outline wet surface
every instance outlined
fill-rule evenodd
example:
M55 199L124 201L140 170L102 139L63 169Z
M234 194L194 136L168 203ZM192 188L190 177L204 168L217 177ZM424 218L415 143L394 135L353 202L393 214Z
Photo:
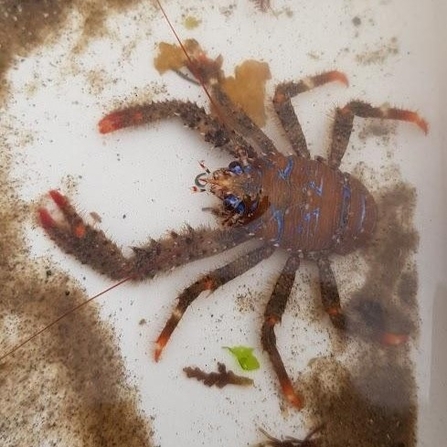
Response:
M379 226L375 242L362 252L366 266L365 282L341 301L346 309L350 324L347 336L330 331L335 355L315 359L297 382L297 388L303 390L307 406L304 412L304 425L309 428L324 424L319 440L324 447L415 447L417 414L416 387L409 346L385 347L376 340L383 330L408 334L413 341L418 337L417 273L414 258L419 241L413 223L416 194L412 188L397 180L392 188L378 189L375 194L379 207ZM5 359L0 363L1 411L0 433L5 445L35 445L46 442L73 446L124 445L151 446L151 428L148 416L139 411L139 392L127 382L127 373L117 346L116 336L110 326L99 320L96 305L90 304ZM0 282L2 286L0 313L3 335L1 353L50 322L85 298L78 284L44 259L30 261L23 227L34 213L34 206L20 200L16 192L17 185L9 178L15 148L7 147L6 139L1 145L8 149L0 154L0 227ZM103 25L108 15L132 6L130 2L90 2L86 8L76 1L42 2L15 2L0 19L0 42L2 46L0 69L3 75L13 66L14 58L27 55L39 46L55 40L62 31L70 11L76 10L82 16L83 30L76 49L80 54L90 40L107 32ZM384 48L358 54L360 64L379 63L398 54L398 42L391 40ZM259 291L246 291L242 286L235 309L260 312ZM314 309L306 315L292 303L288 311L309 324L326 324L316 296ZM396 130L394 126L382 128L368 124L362 128L364 136L379 135L384 145L390 143L389 135ZM10 94L4 75L0 95L5 102ZM352 18L355 28L361 28L363 20L356 16ZM102 77L92 72L92 86ZM274 433L279 438L296 433ZM271 396L272 405L277 405L278 396ZM263 8L271 2L255 2ZM346 268L356 269L355 261Z
M99 323L97 310L94 304L85 307L70 318L64 320L0 362L0 382L2 398L0 431L3 439L2 445L36 445L45 441L66 444L70 438L70 445L150 445L150 425L137 408L138 396L136 390L127 384L126 374L113 331L104 323ZM0 279L2 286L1 314L3 339L2 353L51 322L86 298L77 284L61 273L52 265L44 261L30 261L27 257L27 248L21 223L34 211L19 200L14 192L14 185L7 181L7 160L3 160L0 182L2 204L0 250L2 254L0 262Z
M150 424L137 407L138 393L128 382L121 356L116 346L116 336L107 324L99 322L97 309L94 303L66 319L0 362L1 409L0 414L0 437L2 446L34 445L107 446L151 446ZM0 312L2 339L2 354L28 336L39 330L86 298L77 284L45 260L29 260L23 225L34 213L34 207L24 203L17 196L14 183L9 177L15 148L8 147L6 138L2 138L0 161L0 198L1 202L0 229L0 282L2 286ZM25 56L38 46L57 38L70 11L79 6L77 2L61 1L32 2L10 2L2 7L0 23L2 98L7 99L9 94L5 75L16 57ZM104 9L98 2L96 7L85 9L85 35L98 33L98 22Z

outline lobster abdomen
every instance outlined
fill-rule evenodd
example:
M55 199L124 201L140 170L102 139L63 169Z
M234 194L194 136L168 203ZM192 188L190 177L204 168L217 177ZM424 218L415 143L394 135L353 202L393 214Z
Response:
M342 254L347 253L367 243L373 233L377 217L377 209L374 199L366 188L359 180L337 169L331 168L324 163L316 160L310 160L291 156L278 161L277 166L264 168L262 177L263 191L268 194L269 208L262 218L263 224L257 233L281 247L292 251L313 252L328 250Z

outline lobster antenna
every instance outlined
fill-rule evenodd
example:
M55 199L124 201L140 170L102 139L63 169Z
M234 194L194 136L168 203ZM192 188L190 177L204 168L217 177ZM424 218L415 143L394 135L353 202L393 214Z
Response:
M58 317L50 323L21 342L6 353L0 356L0 362L15 352L23 346L38 336L52 327L64 318L69 315L86 305L97 298L130 280L133 276L128 276L120 281L105 289L93 296L75 306L64 313Z
M190 65L190 69L192 73L199 81L206 94L213 105L216 106L216 105L212 97L205 84L203 79L200 74L195 68L193 61L190 56L185 47L181 41L179 36L176 31L169 18L160 1L161 0L155 0L162 13L167 23L174 35L179 45L187 58Z
M186 57L189 63L189 67L188 68L199 82L205 93L206 94L220 119L223 125L225 125L225 119L220 109L220 107L213 98L206 85L202 77L196 68L194 62L190 56L187 50L181 40L168 16L160 0L155 0L165 19L179 45ZM230 138L233 139L233 138L230 134Z
M96 299L117 287L132 279L132 276L129 276L107 288L70 309L58 317L50 323L21 342L4 354L0 356L0 362L18 350L32 340L55 325L64 318ZM195 68L194 63L180 39L160 1L161 0L156 0L156 2L178 43L184 53L190 64L190 70L195 77L199 80L200 84L219 115L220 115L219 108L213 99L204 82L199 72Z

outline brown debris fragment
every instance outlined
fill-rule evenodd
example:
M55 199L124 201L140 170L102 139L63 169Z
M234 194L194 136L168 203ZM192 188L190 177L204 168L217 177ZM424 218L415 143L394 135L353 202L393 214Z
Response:
M208 373L204 371L197 367L185 367L183 370L186 374L188 378L194 378L198 380L203 382L205 386L211 387L215 385L219 388L222 388L228 385L249 386L253 385L253 380L249 378L237 375L231 371L227 371L226 366L222 363L218 362L218 372L214 372Z
M169 70L178 70L186 64L187 60L182 48L175 44L171 44L164 42L159 42L159 52L154 61L154 65L158 72L162 74Z

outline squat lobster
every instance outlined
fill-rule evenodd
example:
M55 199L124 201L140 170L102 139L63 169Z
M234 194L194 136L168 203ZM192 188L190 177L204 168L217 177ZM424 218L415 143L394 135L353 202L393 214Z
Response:
M127 127L146 124L165 119L178 118L188 127L199 132L205 141L230 153L236 159L227 166L199 178L202 185L219 199L219 203L212 211L223 223L218 229L203 228L172 232L166 236L143 247L134 248L132 257L125 257L119 248L100 231L85 223L65 197L57 191L51 191L50 196L62 212L66 221L64 225L57 222L45 208L39 209L40 222L48 234L62 250L75 256L80 262L88 264L95 270L116 280L127 278L136 281L149 278L178 266L222 252L253 238L259 240L259 246L224 266L204 275L181 293L176 306L156 342L154 357L157 362L170 337L189 305L205 290L212 291L250 269L268 257L277 249L286 250L288 257L265 309L261 335L262 346L268 354L286 399L297 408L303 407L303 398L294 389L277 348L274 328L281 320L301 259L315 260L319 271L321 295L324 308L336 328L344 329L346 324L334 275L328 258L332 253L345 254L367 244L373 234L377 217L376 202L360 181L338 169L348 144L355 116L406 121L416 124L427 134L429 125L416 112L393 108L377 107L355 100L336 110L328 161L310 158L305 138L291 102L294 96L330 82L338 81L348 86L347 76L338 71L330 71L294 82L277 85L272 103L294 152L286 157L239 106L231 101L221 86L222 73L218 61L205 58L203 51L189 59L188 68L205 85L217 112L216 118L194 103L172 100L126 108L110 113L99 122L100 133L107 133ZM383 339L398 344L406 340L406 334L383 333Z

